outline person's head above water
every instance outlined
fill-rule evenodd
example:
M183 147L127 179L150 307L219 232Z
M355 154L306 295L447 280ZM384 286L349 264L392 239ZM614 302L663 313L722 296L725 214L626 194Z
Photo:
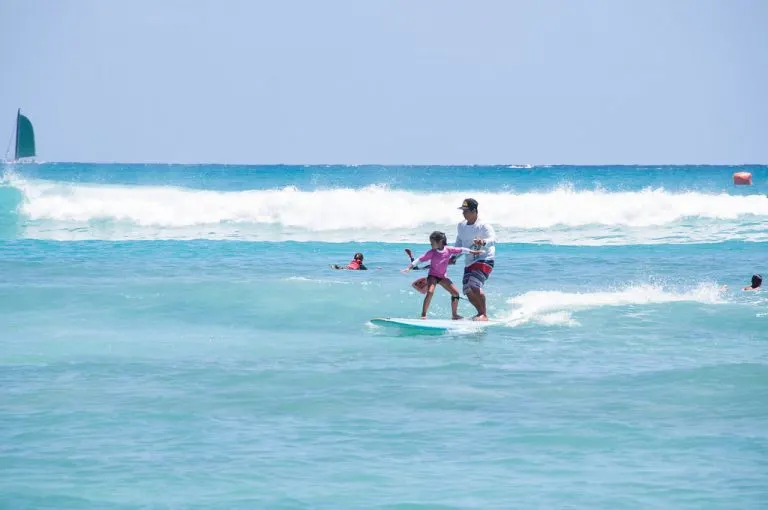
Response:
M751 286L754 290L755 289L760 287L762 283L762 276L759 274L754 274L751 279Z
M438 231L434 231L429 238L431 244L433 248L437 249L441 249L445 247L447 243L447 237L445 233Z
M354 254L353 260L357 260L361 262L364 260L364 255L361 253L359 252Z

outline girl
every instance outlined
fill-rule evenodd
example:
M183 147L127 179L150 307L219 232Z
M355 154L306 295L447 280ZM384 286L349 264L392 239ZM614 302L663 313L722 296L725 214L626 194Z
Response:
M452 319L456 320L463 318L457 314L459 292L455 285L446 276L448 263L451 257L460 254L481 254L483 251L454 247L446 247L447 239L443 232L435 231L429 237L432 249L417 259L413 260L402 272L408 272L420 262L431 261L427 281L427 290L423 304L421 318L426 319L428 309L437 284L439 284L451 294Z

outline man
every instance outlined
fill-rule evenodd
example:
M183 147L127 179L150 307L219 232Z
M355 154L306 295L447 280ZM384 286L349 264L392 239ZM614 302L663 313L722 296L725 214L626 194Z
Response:
M483 254L466 256L463 280L463 292L477 311L477 315L472 320L487 321L486 299L483 287L494 268L496 236L492 226L483 222L478 219L478 203L475 199L467 198L459 209L463 211L464 221L458 224L455 246L485 250ZM455 263L457 256L450 263Z

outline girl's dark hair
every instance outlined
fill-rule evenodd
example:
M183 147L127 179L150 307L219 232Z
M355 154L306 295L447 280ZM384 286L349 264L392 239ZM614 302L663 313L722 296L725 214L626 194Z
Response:
M761 275L760 274L757 274L753 275L751 280L752 282L752 288L757 288L761 286L763 280Z
M362 253L358 252L357 254L356 252L353 258L354 260L358 260L363 261L364 257Z
M441 242L444 247L447 243L447 238L445 233L439 231L435 231L429 236L430 241Z

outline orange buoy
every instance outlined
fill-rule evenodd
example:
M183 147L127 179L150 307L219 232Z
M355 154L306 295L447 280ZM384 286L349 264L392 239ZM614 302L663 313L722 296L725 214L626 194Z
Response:
M735 185L752 185L752 174L748 172L738 172L733 174L733 180Z

